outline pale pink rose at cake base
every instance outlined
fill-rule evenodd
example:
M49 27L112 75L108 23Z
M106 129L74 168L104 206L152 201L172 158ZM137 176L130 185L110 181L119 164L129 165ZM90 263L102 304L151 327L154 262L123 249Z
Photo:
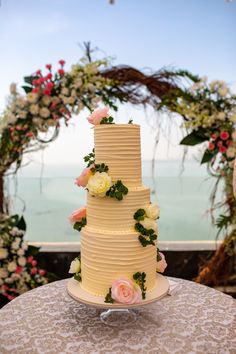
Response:
M160 257L161 255L161 260L157 262L157 272L163 273L165 270L167 266L167 261L166 263L165 257L163 253L159 252Z
M128 279L124 278L120 279L118 279L114 281L113 281L111 289L111 295L114 300L119 303L130 304L140 303L142 299L142 295L140 287L138 286Z
M86 187L87 184L89 179L92 175L93 174L91 170L91 168L94 166L90 166L92 167L86 168L84 169L80 176L76 178L75 183L77 186Z
M69 217L69 221L73 224L77 222L83 220L81 219L86 217L86 208L84 207L82 207L78 209L73 212L72 213Z
M109 107L105 107L105 108L95 110L91 115L87 118L88 122L94 125L99 125L102 119L108 117L109 115L108 110L109 112Z

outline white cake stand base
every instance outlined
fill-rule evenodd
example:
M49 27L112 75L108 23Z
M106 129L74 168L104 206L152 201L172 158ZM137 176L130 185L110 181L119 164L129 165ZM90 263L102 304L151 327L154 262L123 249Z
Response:
M91 306L103 309L107 309L107 311L102 312L100 316L101 321L109 325L116 326L133 322L137 319L137 314L132 309L147 305L159 300L168 294L169 288L169 282L163 275L157 274L156 282L156 286L150 291L146 293L146 298L141 303L128 305L116 303L112 304L104 302L104 297L90 294L81 287L80 283L73 278L70 279L67 284L67 290L69 295L74 299L88 306Z

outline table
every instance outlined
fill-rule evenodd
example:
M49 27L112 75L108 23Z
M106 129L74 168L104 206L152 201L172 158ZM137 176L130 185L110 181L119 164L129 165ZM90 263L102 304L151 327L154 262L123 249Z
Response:
M188 353L236 353L236 302L231 297L207 287L186 280L171 278L179 283L179 287L172 296L168 296L153 304L140 308L138 320L133 324L121 327L109 327L101 322L99 316L101 310L94 308L89 308L75 301L67 295L66 286L67 280L58 281L41 287L28 292L15 299L0 310L0 353L29 354L40 353L44 354L81 353L124 354L129 353L152 354L179 353L183 354Z

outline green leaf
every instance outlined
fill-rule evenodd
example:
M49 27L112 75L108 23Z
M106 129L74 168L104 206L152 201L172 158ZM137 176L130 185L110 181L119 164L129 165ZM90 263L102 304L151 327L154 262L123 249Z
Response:
M19 220L16 226L21 230L26 231L26 225L23 215Z
M22 87L24 90L26 94L32 91L32 87L28 86L22 86Z
M180 144L183 145L193 146L201 143L209 139L207 136L205 136L203 132L199 131L194 131L192 132L181 140Z
M31 245L29 245L26 253L28 257L29 256L34 256L38 254L40 249L40 247L36 247Z
M75 275L74 273L74 279L80 282L81 281L81 277L80 273L76 273Z
M26 76L25 78L24 76L24 81L28 84L32 85L33 80L38 78L38 76Z
M206 150L202 158L201 163L202 164L206 163L211 161L211 160L214 156L214 154L213 154L208 150Z
M109 291L105 298L104 302L107 303L114 303L114 299L112 297L111 292L111 288L109 288Z

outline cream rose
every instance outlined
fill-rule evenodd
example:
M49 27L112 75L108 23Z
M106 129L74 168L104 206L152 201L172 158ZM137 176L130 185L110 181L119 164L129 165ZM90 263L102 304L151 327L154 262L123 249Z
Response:
M3 259L7 258L8 256L8 251L4 248L0 248L0 260Z
M109 190L112 185L112 181L110 176L105 172L99 173L101 172L97 172L89 178L87 186L88 189L90 194L94 196L103 197L105 196L107 191Z
M38 94L30 92L30 93L27 94L27 101L30 103L36 103L38 99Z
M0 278L2 278L2 279L7 277L8 276L8 272L6 268L0 268Z
M155 233L158 233L158 229L157 224L154 220L149 218L145 218L144 220L139 221L139 222L144 228L148 230L153 229Z
M17 84L13 82L13 83L10 84L10 92L12 95L16 95L17 93Z
M49 106L49 105L51 102L51 97L47 96L43 96L42 101L45 106Z
M50 116L50 112L48 108L44 107L45 108L41 108L39 113L41 117L46 118L48 118Z
M74 273L78 273L80 271L81 267L80 260L77 258L75 258L71 263L69 271L69 273L74 274Z
M147 217L152 219L155 220L159 217L160 213L160 210L157 204L152 204L152 203L148 205L149 206L144 207L145 212Z
M227 157L231 158L235 158L236 156L236 149L233 147L229 147L226 152Z
M33 115L38 115L39 111L39 106L36 104L32 104L30 107L30 113Z
M17 264L13 261L9 263L8 262L7 268L9 272L14 272L16 270L17 266Z
M23 267L25 266L26 262L26 258L22 256L21 255L18 259L18 264Z

